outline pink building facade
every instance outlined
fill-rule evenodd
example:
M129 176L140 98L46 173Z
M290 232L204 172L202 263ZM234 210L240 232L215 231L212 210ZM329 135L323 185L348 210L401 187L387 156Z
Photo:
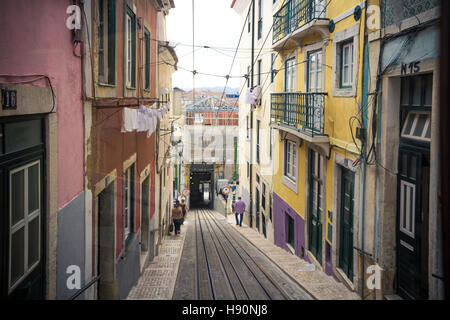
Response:
M10 13L3 16L0 37L0 87L4 98L0 112L0 170L2 219L1 224L8 227L1 230L0 269L1 297L18 298L68 298L70 293L65 282L72 273L81 274L81 285L84 285L85 251L84 147L84 118L83 111L81 43L73 42L73 32L65 25L69 15L67 11L72 1L43 0L39 1L5 0L0 2L0 11ZM6 97L15 96L15 104L6 105ZM67 273L69 266L74 266L71 272Z

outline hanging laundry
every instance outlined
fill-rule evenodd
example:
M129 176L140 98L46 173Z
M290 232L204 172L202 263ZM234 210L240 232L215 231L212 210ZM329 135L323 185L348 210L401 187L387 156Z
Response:
M147 138L150 137L155 130L156 126L155 124L156 120L156 118L154 114L154 110L148 109L147 108L147 112L146 116L147 116L146 120L146 124Z
M149 118L149 128L147 132L147 138L149 138L153 133L156 129L157 125L157 119L154 117Z
M123 122L121 132L131 132L137 129L138 125L137 116L138 118L138 110L136 109L124 108L123 111Z
M247 90L245 103L248 104L254 105L255 104L260 104L261 95L262 91L260 87L257 86L257 87L252 88Z
M163 116L162 110L160 109L159 108L156 112L156 116L157 116L159 120L161 120Z
M139 132L143 132L148 130L147 123L147 117L148 119L147 110L149 109L144 106L142 104L139 108L138 112L137 121L137 131Z

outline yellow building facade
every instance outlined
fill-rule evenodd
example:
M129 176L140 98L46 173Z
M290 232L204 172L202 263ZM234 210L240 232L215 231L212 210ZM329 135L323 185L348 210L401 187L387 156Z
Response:
M274 16L273 39L273 49L276 54L276 74L274 91L271 95L271 126L274 130L274 189L273 199L274 221L274 240L276 244L309 261L355 290L360 286L359 255L355 248L359 248L360 203L362 170L360 165L361 143L356 133L364 135L364 130L356 130L363 127L363 69L365 22L365 1L351 0L347 1L297 0L279 1L279 9Z

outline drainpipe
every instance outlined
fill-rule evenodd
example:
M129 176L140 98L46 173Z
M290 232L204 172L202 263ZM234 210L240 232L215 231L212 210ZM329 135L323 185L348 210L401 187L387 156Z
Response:
M361 251L359 251L359 255L362 259L361 266L361 296L364 301L365 272L365 256L364 239L365 211L365 198L366 190L365 186L366 174L366 145L367 141L366 136L366 131L364 127L363 136L361 140L362 144L361 151L361 169L360 190L361 194L360 199L359 229L360 235L359 247ZM367 6L367 1L365 1L365 18L363 22L363 36L366 40L365 34L366 30ZM362 65L364 70L365 45L362 46L363 50L362 58L363 62ZM363 113L361 113L361 117L364 117ZM362 119L362 124L364 124L364 119ZM362 72L363 78L364 76L364 72ZM364 94L363 90L360 91Z
M362 259L361 278L362 283L361 290L361 296L363 300L364 298L365 264L364 262L365 260L364 252L365 254L364 247L364 235L365 213L365 194L366 164L366 159L365 154L366 144L365 139L362 143L361 169L360 190L361 194L360 199L360 204L359 227L360 236L359 243L359 247L361 251L359 251L359 255Z

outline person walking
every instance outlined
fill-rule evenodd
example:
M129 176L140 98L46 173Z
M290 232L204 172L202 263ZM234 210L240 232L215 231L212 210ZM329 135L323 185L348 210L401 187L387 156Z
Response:
M233 209L235 213L236 219L236 225L239 225L241 228L242 226L243 214L245 210L246 206L245 202L244 201L243 202L241 197L238 197L238 201L235 202L233 206ZM240 218L239 216L240 214ZM239 218L241 219L238 219Z
M176 235L180 233L180 226L182 222L183 214L181 206L178 200L177 200L173 209L172 210L172 217L174 225L175 232L175 236Z
M188 209L186 202L185 204L185 201L184 197L181 201L181 206L183 215L183 219L181 224L183 225L184 224L184 220L186 216Z

